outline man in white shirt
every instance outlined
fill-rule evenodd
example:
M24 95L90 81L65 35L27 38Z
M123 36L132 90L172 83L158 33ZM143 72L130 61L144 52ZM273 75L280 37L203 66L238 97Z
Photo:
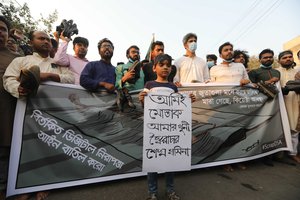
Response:
M226 42L219 47L219 52L220 56L223 60L221 64L213 66L210 70L210 77L212 82L228 83L244 85L250 83L247 72L243 64L239 63L234 63L233 60L233 46L230 42ZM226 165L225 164L224 169L229 172L233 171L233 169L230 165ZM242 164L239 164L239 168L244 169L246 169L246 166Z
M224 61L220 64L212 67L210 71L210 77L212 82L234 83L238 83L241 85L245 85L249 83L250 83L250 81L246 70L243 64L239 63L234 63L233 60L233 46L230 42L226 42L219 47L219 52L220 56L223 60Z
M298 163L300 163L300 156L298 153L298 146L299 142L298 138L299 132L300 130L297 130L297 126L299 117L299 107L300 95L298 94L294 91L290 91L288 92L283 92L284 96L284 99L290 126L292 141L292 145L293 149L290 153L291 158L297 162ZM279 64L280 62L281 67L277 68L281 75L280 81L281 87L285 87L287 82L290 80L295 80L295 76L299 71L300 73L300 67L295 65L293 56L293 52L289 50L288 50L281 52L278 56Z
M174 64L176 66L177 70L176 76L174 77L174 81L177 86L180 86L182 82L183 83L204 82L208 82L209 80L209 71L205 61L201 58L196 56L197 42L197 35L193 33L188 33L188 34L184 36L183 41L184 48L186 49L186 54L175 61Z
M55 64L53 59L49 55L52 48L49 36L45 32L41 31L35 31L30 34L30 43L34 51L33 55L29 55L24 57L20 57L13 60L7 68L3 77L3 83L5 90L9 92L12 95L17 98L25 96L31 95L34 91L20 85L20 76L21 70L30 70L33 66L38 67L40 72L39 74L35 74L36 76L35 78L41 81L51 81L65 83L74 83L75 79L72 73L69 69L65 67L61 67Z

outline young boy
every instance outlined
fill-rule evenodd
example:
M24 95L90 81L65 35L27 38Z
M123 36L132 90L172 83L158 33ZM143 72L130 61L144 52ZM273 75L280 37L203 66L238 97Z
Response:
M172 93L174 92L178 92L178 88L177 87L174 83L168 82L168 77L171 72L171 65L172 57L167 54L161 54L156 57L154 61L153 70L157 75L157 79L154 81L148 81L145 85L145 89L139 95L139 99L143 105L144 103L144 98L147 94L147 92L152 91L168 91ZM157 184L158 174L155 172L150 172L152 173L148 173L148 188L149 196L146 200L157 200ZM174 188L174 176L173 172L167 172L165 173L166 181L166 186L168 198L170 200L180 200L180 197L175 193ZM191 93L190 97L193 103L195 100L195 96Z

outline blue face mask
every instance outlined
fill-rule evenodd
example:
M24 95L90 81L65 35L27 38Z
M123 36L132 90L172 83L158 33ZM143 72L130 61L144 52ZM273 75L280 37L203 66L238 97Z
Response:
M214 61L207 61L207 65L209 69L215 65Z
M197 43L196 42L193 42L189 43L188 47L189 51L190 51L194 53L196 51L197 47Z

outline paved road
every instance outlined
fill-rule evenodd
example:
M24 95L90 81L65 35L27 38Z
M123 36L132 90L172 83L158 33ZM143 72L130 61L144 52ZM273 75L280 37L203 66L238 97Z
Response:
M177 173L175 177L175 187L177 192L183 200L300 200L300 165L286 158L279 162L275 161L273 167L265 165L260 161L247 162L247 170L241 170L236 168L234 172L226 172L220 167L201 169ZM48 200L141 200L146 199L147 195L146 177L133 178L83 186L60 189L51 191ZM166 199L164 189L164 178L162 175L159 180L159 199Z

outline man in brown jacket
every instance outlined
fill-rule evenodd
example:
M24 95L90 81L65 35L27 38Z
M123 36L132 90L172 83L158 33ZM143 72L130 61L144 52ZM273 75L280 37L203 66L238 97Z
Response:
M1 123L0 128L0 200L5 200L5 194L6 186L8 171L9 155L12 135L13 123L16 104L17 99L9 94L3 87L3 82L2 78L7 67L11 62L14 58L18 56L18 54L13 53L6 47L10 25L6 19L2 16L0 16L0 119Z

